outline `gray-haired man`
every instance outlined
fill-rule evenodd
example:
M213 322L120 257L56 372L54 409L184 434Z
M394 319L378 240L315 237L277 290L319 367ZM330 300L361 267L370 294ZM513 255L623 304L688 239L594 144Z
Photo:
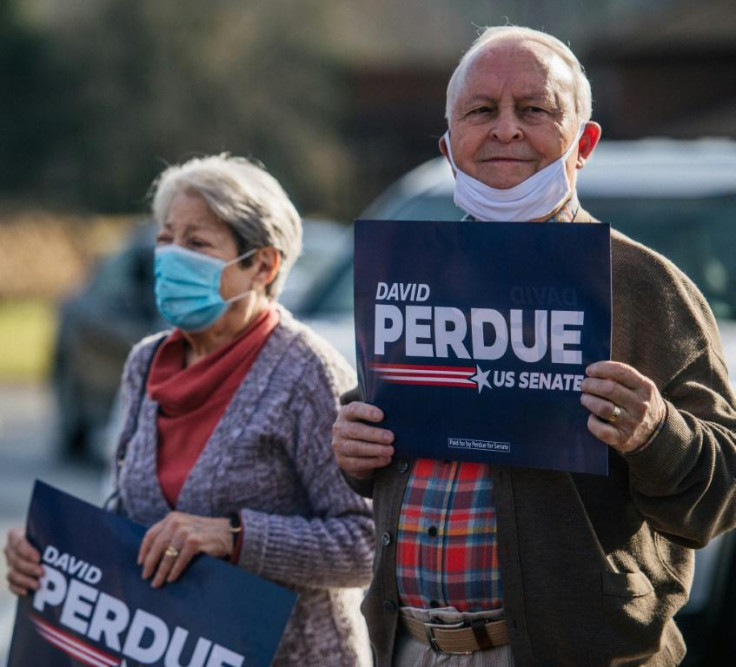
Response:
M693 550L736 524L736 412L714 319L701 293L672 263L614 230L612 237L613 321L612 358L588 366L580 400L590 413L586 427L612 450L609 477L429 460L408 461L394 457L393 433L378 426L384 416L379 408L356 400L343 407L334 428L333 451L354 488L373 497L379 541L373 582L363 605L378 665L671 665L680 662L686 649L672 617L687 599L693 571ZM439 148L450 161L456 176L455 202L478 221L596 222L578 203L575 176L595 149L602 129L591 120L591 88L575 55L549 34L523 28L488 28L463 58L448 85L447 109L448 129Z

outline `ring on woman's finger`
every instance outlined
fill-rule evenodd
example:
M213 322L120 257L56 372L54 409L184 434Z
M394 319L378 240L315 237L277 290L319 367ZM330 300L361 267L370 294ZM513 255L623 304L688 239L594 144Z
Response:
M622 410L620 406L614 404L613 412L612 413L609 417L607 421L611 424L613 424L617 421L621 414Z
M165 556L174 558L178 557L179 553L179 549L178 549L172 545L169 545L166 549L164 553Z

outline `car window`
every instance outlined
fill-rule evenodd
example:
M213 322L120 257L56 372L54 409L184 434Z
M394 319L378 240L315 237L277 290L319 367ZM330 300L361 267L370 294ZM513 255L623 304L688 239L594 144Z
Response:
M301 254L292 268L286 280L279 298L279 302L290 311L299 312L304 309L304 300L309 297L314 285L320 282L330 270L344 243L344 237L350 233L345 225L332 221L308 219L303 219L303 245Z
M431 221L454 220L461 220L465 215L463 211L456 207L451 197L444 195L423 195L406 201L395 211L391 218L398 220L422 220Z
M304 318L320 317L324 316L329 318L335 315L352 315L353 305L353 272L352 237L349 243L345 243L338 254L334 257L329 266L324 268L319 277L315 280L307 294L292 310L297 317Z
M148 247L131 246L105 259L100 265L89 286L90 291L97 296L114 298L126 289L143 290L152 289L153 279L153 249Z
M325 312L335 313L352 312L354 300L353 279L353 263L351 262L344 266L342 271L338 275L333 277L331 288L325 293L325 297L321 305L321 309Z
M736 195L724 197L669 199L584 197L583 204L594 216L638 241L660 252L671 260L693 280L708 300L717 318L736 319L736 255L732 250L736 245Z

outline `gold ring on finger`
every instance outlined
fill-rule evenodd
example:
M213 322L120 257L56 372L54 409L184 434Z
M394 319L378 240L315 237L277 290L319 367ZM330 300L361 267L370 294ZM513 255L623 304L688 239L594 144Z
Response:
M166 549L164 553L165 556L174 558L178 557L179 553L180 553L178 549L172 545L169 545Z
M613 412L607 421L611 424L613 424L617 421L621 414L622 410L619 406L614 404Z

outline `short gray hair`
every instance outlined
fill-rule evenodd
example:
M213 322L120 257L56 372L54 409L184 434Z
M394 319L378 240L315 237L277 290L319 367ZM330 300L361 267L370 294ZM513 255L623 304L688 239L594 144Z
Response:
M543 44L549 48L563 60L569 67L573 75L574 93L577 113L581 122L590 120L592 116L592 95L590 83L581 64L570 48L557 38L544 32L520 26L492 26L484 29L461 59L450 79L447 87L445 115L449 125L454 104L460 89L464 81L467 69L477 55L492 42L501 39L514 39L518 41L528 40Z
M301 252L302 234L301 218L286 193L276 179L268 173L262 165L248 159L223 154L191 159L179 165L173 165L164 170L152 185L152 209L154 217L161 226L165 221L172 201L179 192L195 192L203 197L212 212L230 228L241 254L250 248L275 247L283 258L277 278L266 289L267 296L276 298L291 268ZM249 259L243 263L249 265Z

